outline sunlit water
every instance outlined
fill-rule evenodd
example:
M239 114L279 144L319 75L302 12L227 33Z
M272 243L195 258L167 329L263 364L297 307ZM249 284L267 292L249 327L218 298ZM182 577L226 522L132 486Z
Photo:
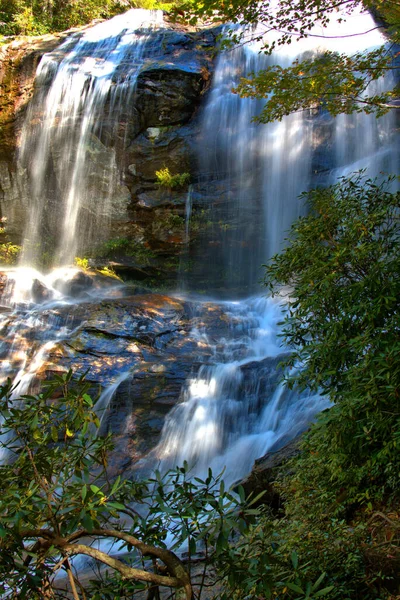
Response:
M119 178L114 149L104 147L96 136L107 123L112 122L107 136L117 138L118 124L132 102L132 96L144 55L151 55L152 32L163 25L162 11L131 10L126 13L69 38L55 51L44 55L37 70L36 81L37 92L30 106L22 133L20 159L28 171L33 201L25 232L23 264L35 264L43 250L43 236L53 236L57 241L53 261L55 265L72 263L75 255L102 231L106 232L110 211L115 209L111 204L111 197L119 183ZM92 172L92 158L104 161L104 173ZM55 165L56 181L49 177L49 167ZM42 115L39 123L34 117L38 112ZM124 62L123 74L117 71Z
M10 273L1 302L11 311L3 315L2 329L8 333L3 349L3 381L8 375L20 382L16 394L29 390L37 374L43 369L53 344L73 334L75 323L59 319L53 307L104 298L111 291L95 288L77 300L65 294L65 287L78 271L65 266L45 276L32 268L41 249L44 222L58 242L53 263L66 265L107 214L111 192L118 178L113 151L106 155L108 173L101 196L93 203L93 187L89 177L91 153L104 151L91 138L101 119L112 121L111 132L116 130L125 103L130 101L144 52L148 52L152 33L162 24L161 12L131 11L65 41L59 50L44 56L37 72L37 91L23 132L21 159L30 173L33 201L24 243L24 267ZM285 353L279 337L280 304L275 300L255 297L223 305L230 323L230 336L215 341L212 331L196 331L197 338L214 349L212 360L186 381L180 403L168 414L158 447L152 451L151 462L167 468L188 460L199 475L211 465L215 472L226 468L226 479L231 482L248 472L256 458L280 446L307 427L318 411L327 406L327 399L308 392L289 391L277 379L278 358ZM244 282L254 284L260 275L260 264L280 248L291 222L304 211L296 196L311 185L314 121L302 111L271 125L250 124L262 105L231 93L241 74L259 70L276 60L283 66L317 46L343 49L337 25L332 30L317 32L317 36L269 58L260 55L257 44L220 55L203 118L199 158L203 180L225 179L232 192L231 211L235 210L238 223L252 201L258 205L258 233L250 253L241 250L256 235L249 231L229 232L230 245L225 245L222 237L223 283L228 287L238 271ZM350 115L331 120L334 165L325 179L329 182L355 168L371 166L374 174L395 166L392 116L376 121L374 116ZM360 30L374 29L368 37L352 37L353 48L346 42L347 51L379 45L383 39L369 15L355 14ZM119 375L103 393L98 409L103 413L128 372ZM186 240L188 244L194 191L190 189L186 205ZM57 162L57 183L46 180L47 167L53 160ZM44 121L37 127L29 121L40 105ZM47 209L59 194L61 208L54 214ZM118 69L125 60L132 68L122 76ZM385 87L391 83L389 79L376 85ZM34 351L26 341L35 340ZM354 34L354 20L348 24Z

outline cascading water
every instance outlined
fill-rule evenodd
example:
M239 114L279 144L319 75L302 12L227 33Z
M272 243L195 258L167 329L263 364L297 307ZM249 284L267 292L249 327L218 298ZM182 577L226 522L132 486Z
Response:
M151 36L163 23L162 11L132 10L125 14L70 37L54 52L44 55L37 70L35 95L30 105L21 135L20 162L28 172L32 198L25 231L21 267L6 270L7 280L0 300L7 310L15 308L15 314L6 315L2 324L2 332L6 337L0 348L2 359L1 383L11 376L16 384L13 397L32 391L32 387L48 358L48 353L57 342L70 336L74 330L74 317L58 318L55 308L80 302L112 297L120 286L109 286L102 289L85 283L85 277L78 269L69 267L78 251L101 238L107 231L107 221L110 213L112 196L120 184L115 159L116 149L103 146L100 141L101 134L118 137L118 126L130 107L136 81L144 56L151 56ZM97 169L95 174L90 171L93 158L99 163L99 154L103 161L103 177L99 180ZM57 267L45 275L33 267L44 262ZM112 396L113 384L110 391L104 391L98 410L104 410L106 400ZM123 62L124 67L122 76L118 70Z
M223 304L231 325L230 336L213 345L205 331L198 334L215 349L211 364L201 366L197 375L188 380L182 394L182 401L167 417L160 442L153 455L167 468L188 461L195 473L204 474L210 466L215 474L225 469L224 478L230 483L246 474L256 458L264 455L267 450L278 448L304 430L317 413L328 405L328 401L308 392L291 391L279 381L282 373L279 367L284 351L278 336L279 328L277 324L281 315L281 302L270 298L253 298L243 301Z
M126 106L133 102L134 84L143 56L151 53L151 31L161 25L161 13L131 12L69 39L56 51L44 57L38 71L37 92L28 114L22 140L21 159L30 174L33 201L24 243L24 263L32 266L46 245L41 243L47 234L57 239L54 264L69 264L77 252L105 228L111 199L120 183L115 161L117 149L103 146L99 139L117 137ZM282 66L315 45L312 37L303 46L267 59L255 45L220 55L203 120L199 149L200 185L211 189L224 188L224 199L214 208L213 225L220 233L219 245L213 246L212 262L197 254L189 256L202 269L218 268L219 283L233 298L259 292L260 265L281 248L287 228L303 209L296 197L313 183L313 149L318 127L310 114L294 114L273 125L253 125L250 120L260 109L260 103L238 97L230 91L240 75L259 70L276 59ZM167 467L189 459L199 472L211 465L217 471L226 466L228 480L233 481L249 470L255 458L280 445L304 429L317 412L327 404L325 399L305 393L290 392L279 383L279 359L285 351L279 344L277 323L282 315L279 303L271 299L253 298L222 304L230 327L227 337L214 341L212 331L200 330L195 334L213 349L210 359L184 384L181 403L169 413L159 443L152 454ZM17 316L6 316L3 327L12 340L4 347L5 373L19 373L19 378L29 384L54 340L71 335L75 322L64 323L59 334L51 319L52 307L67 301L63 290L78 272L52 273L47 278L34 271L16 274L8 302L26 305ZM374 117L355 116L328 118L332 142L323 182L346 172L353 165L366 166L372 161L376 171L389 166L391 117L383 118L378 126ZM186 205L185 241L190 253L189 228L198 183L189 189ZM19 331L30 329L40 341L34 352L18 345ZM100 408L104 410L127 372L120 372L102 396ZM104 162L104 176L100 179L91 171L92 157ZM79 298L80 303L109 293L92 288ZM363 17L358 23L363 30L371 29L371 17ZM45 305L30 310L38 295ZM382 42L380 35L367 42L368 47ZM38 112L44 120L39 126L33 123ZM323 39L324 47L339 43Z
M326 184L357 169L365 168L372 177L383 171L396 172L398 164L398 145L394 139L394 116L388 115L378 120L372 115L344 115L333 119L328 115L322 115L325 128L327 120L331 133L329 156L324 156L322 173L314 173L313 146L319 135L317 120L305 111L285 117L277 124L253 125L250 120L260 112L261 103L233 95L231 90L241 76L264 69L271 63L286 66L306 51L322 49L343 51L341 37L351 33L357 37L346 44L348 53L380 45L385 42L369 14L357 11L345 23L335 22L325 31L314 31L318 38L318 45L312 37L293 45L286 55L284 50L266 59L257 44L224 53L218 59L213 87L205 110L200 158L203 176L211 182L222 179L230 192L230 213L233 232L229 229L224 236L219 258L223 265L224 286L235 288L237 281L249 289L256 282L259 266L283 247L285 235L291 224L304 210L297 197L313 183ZM202 366L196 376L189 380L182 394L182 402L168 416L155 456L170 467L187 459L195 471L203 472L210 465L217 471L226 468L225 477L230 482L243 476L256 458L280 446L306 428L316 413L328 405L326 398L291 392L277 382L267 391L260 384L267 376L262 369L284 350L276 339L280 308L275 302L250 299L232 305L232 315L240 319L242 334L233 325L232 338L224 341L224 351L216 354L212 365ZM243 383L247 363L258 360L254 378ZM389 75L373 85L376 91L391 88L394 82ZM256 237L257 222L249 232L248 223L255 218L263 224ZM372 30L362 42L356 35ZM235 356L238 343L247 349Z
M52 265L72 264L75 255L107 232L107 222L111 209L111 197L119 183L114 149L106 148L100 141L102 127L111 121L112 125L106 135L117 138L117 128L130 104L135 82L143 61L143 56L151 54L151 32L162 25L162 11L133 10L88 30L81 35L68 38L55 52L44 55L38 69L36 80L38 92L30 106L21 140L21 161L29 171L32 188L32 204L25 235L22 263L31 265L43 259L40 254L45 248L46 236L52 236L53 255ZM104 162L103 177L96 170L92 172L93 157L99 163L99 158ZM40 109L44 113L39 123L35 123L34 117ZM51 177L51 166L54 166L55 177ZM117 71L124 62L123 74Z

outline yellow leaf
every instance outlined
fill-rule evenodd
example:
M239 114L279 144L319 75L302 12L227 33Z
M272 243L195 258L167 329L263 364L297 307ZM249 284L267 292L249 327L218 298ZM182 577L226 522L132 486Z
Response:
M74 435L74 434L67 426L66 431L67 438L68 437L73 437Z

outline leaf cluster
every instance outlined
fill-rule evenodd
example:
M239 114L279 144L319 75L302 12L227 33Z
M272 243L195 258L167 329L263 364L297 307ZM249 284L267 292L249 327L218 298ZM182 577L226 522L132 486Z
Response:
M304 57L285 68L274 63L257 73L248 73L233 91L244 97L268 99L266 105L256 120L264 123L273 121L293 112L309 108L324 107L333 114L357 112L374 113L378 117L397 107L395 90L378 91L370 84L390 70L398 68L396 62L397 52L392 44L377 50L351 55L326 51L320 52L311 58ZM186 8L186 16L190 15L193 23L204 18L233 24L232 28L224 29L223 48L255 42L259 43L260 51L270 56L276 48L315 35L315 25L326 28L339 9L342 13L341 21L358 8L360 3L352 0L279 0L275 3L250 0L243 2L233 1L221 4L215 0L204 0L193 5L189 3ZM398 44L400 33L400 6L398 0L364 0L363 5L385 22L392 41ZM377 24L375 28L383 28L382 24Z
M77 379L69 372L45 384L41 394L18 396L18 391L10 382L0 389L0 446L2 462L0 467L0 589L3 598L44 598L49 590L57 597L56 579L60 571L68 576L70 588L79 599L82 586L80 568L71 563L71 557L78 555L86 556L107 567L92 584L94 598L114 598L115 589L121 589L121 595L133 590L164 586L183 590L185 599L192 598L191 568L193 559L201 559L203 566L197 582L200 597L210 562L223 554L234 536L245 533L254 512L244 501L243 490L239 498L226 489L221 474L215 478L210 470L206 478L191 477L187 465L162 474L157 470L153 477L139 481L123 480L119 477L110 479L107 470L108 455L113 446L111 437L98 437L99 416L96 412L96 404L88 393L89 386L83 376ZM99 549L93 542L105 538L112 542L110 551ZM173 551L186 552L188 566L184 565ZM119 557L113 556L112 546Z
M280 119L284 116L296 111L315 108L327 110L333 115L357 112L372 113L379 117L388 112L392 106L391 102L395 96L395 90L384 91L373 90L372 83L378 80L392 66L393 58L384 46L365 55L361 53L350 56L327 51L312 58L294 61L290 67L274 65L265 70L249 74L246 78L242 78L235 90L241 97L268 98L267 103L254 121L265 123Z
M155 172L157 185L169 189L181 188L185 186L190 180L190 174L186 172L182 173L174 174L171 173L168 167L165 167Z

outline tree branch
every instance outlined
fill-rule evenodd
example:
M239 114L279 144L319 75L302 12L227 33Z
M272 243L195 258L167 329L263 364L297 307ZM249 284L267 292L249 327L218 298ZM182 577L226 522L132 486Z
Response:
M83 554L107 565L120 573L125 580L133 579L174 588L184 587L183 582L176 577L158 575L144 570L131 567L101 551L83 544L67 544L63 546L63 550L70 556ZM186 595L187 599L191 600L192 595Z

